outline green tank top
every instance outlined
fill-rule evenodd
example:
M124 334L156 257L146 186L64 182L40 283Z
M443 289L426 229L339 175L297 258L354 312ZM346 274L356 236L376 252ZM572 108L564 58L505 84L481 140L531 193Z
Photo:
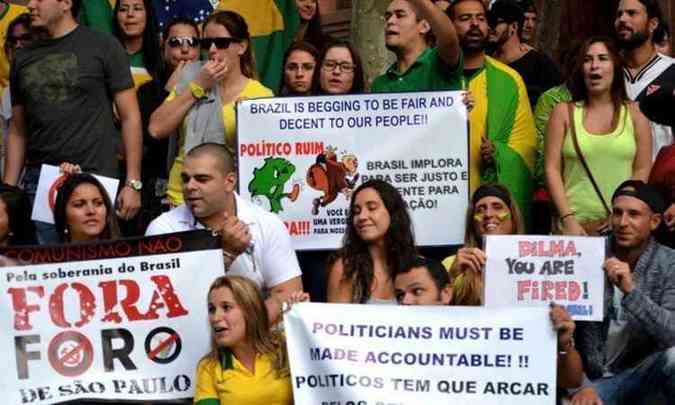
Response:
M633 122L626 105L622 106L617 127L612 133L599 135L590 133L583 127L583 108L581 103L576 103L574 110L574 120L580 149L597 184L600 189L606 203L611 207L611 198L616 188L624 181L632 177L633 170L633 164L637 148ZM565 137L562 153L563 161L563 179L567 198L571 208L579 221L597 220L606 217L607 213L574 149L571 131L568 131Z

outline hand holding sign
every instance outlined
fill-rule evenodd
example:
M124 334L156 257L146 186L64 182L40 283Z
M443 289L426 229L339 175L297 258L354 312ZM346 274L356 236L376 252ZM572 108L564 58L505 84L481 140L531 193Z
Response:
M456 258L456 262L458 267L462 272L467 271L471 271L477 274L481 273L482 269L486 262L486 256L484 252L479 248L462 248L458 250Z
M567 311L561 306L551 302L551 310L550 315L554 330L557 332L558 340L558 346L559 350L566 350L573 345L572 341L573 335L576 325Z
M604 269L610 282L620 289L625 294L630 293L634 288L632 273L628 264L614 257L605 260Z

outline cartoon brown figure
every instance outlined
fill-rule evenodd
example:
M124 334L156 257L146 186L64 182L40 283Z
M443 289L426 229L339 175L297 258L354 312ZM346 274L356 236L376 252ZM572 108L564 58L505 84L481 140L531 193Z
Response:
M358 166L358 158L353 154L344 154L339 162L337 158L336 148L327 145L323 153L317 155L316 163L310 166L307 172L306 182L311 188L323 192L323 196L313 200L312 214L316 216L319 212L319 207L324 207L328 205L336 199L339 193L343 193L346 199L350 198L351 192L355 187L358 181L359 175L357 172Z

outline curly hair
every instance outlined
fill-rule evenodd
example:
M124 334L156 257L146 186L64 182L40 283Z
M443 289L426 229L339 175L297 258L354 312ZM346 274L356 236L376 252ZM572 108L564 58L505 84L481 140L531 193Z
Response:
M370 297L370 288L374 279L374 266L367 242L360 238L354 225L354 206L356 198L360 192L366 189L371 189L378 193L390 217L390 224L384 238L387 271L392 281L398 273L410 268L417 256L413 227L405 202L397 189L387 182L382 180L370 180L363 183L353 192L350 204L350 209L347 219L347 225L343 241L343 246L328 262L334 262L342 258L344 269L344 280L352 280L352 303L365 303Z

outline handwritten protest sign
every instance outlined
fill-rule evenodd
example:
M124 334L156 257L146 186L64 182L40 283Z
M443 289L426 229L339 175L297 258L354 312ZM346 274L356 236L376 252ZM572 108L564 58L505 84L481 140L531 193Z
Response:
M384 179L398 188L407 203L416 229L424 229L416 235L420 245L458 244L463 241L464 217L468 201L468 144L467 113L459 92L425 92L415 93L261 99L242 101L237 108L238 128L239 190L241 195L280 215L293 238L295 249L333 249L339 246L346 224L351 193L361 183L370 179Z
M66 177L57 166L48 165L42 164L41 170L31 217L32 220L54 224L54 215L53 211L59 189ZM114 205L119 183L118 179L95 175L93 176L102 184L109 196Z
M555 403L556 379L556 340L546 308L491 309L464 307L446 307L384 306L336 304L300 304L293 307L284 317L290 362L295 405L331 403L348 404L389 404L406 405L429 404L551 405Z
M485 305L489 307L499 307L517 305L545 305L551 302L555 302L565 307L574 320L601 321L603 316L605 276L602 267L605 257L605 239L598 237L583 237L516 235L486 236L485 245L487 260L485 271Z
M87 256L90 260L0 268L0 350L6 369L0 376L0 389L5 404L52 404L81 398L145 401L193 397L196 363L211 347L205 294L212 281L223 273L222 253L218 248L220 240L205 231L117 241L98 245L55 246L2 251L14 260L52 261L55 257Z

